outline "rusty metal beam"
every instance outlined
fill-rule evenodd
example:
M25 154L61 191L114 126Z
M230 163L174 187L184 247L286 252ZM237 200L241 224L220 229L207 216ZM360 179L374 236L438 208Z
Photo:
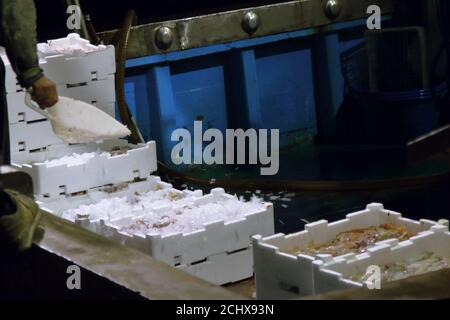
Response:
M127 54L127 58L133 58L218 44L309 28L319 28L337 22L343 22L367 17L367 8L371 5L378 5L384 15L394 11L392 0L342 0L336 1L339 5L340 9L337 17L328 17L326 8L327 0L300 0L282 3L236 10L200 16L146 24L133 27L131 31ZM117 30L111 30L99 34L100 38L106 43L110 42ZM258 26L250 32L246 22L249 18L248 12L252 13L249 26ZM159 39L160 45L158 46L155 38Z

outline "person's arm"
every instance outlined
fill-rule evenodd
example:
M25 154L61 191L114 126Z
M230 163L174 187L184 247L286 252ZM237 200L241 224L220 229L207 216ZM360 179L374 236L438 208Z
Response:
M1 28L3 42L12 67L16 74L19 84L25 88L33 87L33 99L43 108L52 106L58 101L55 83L44 76L42 69L39 66L39 60L37 54L36 12L35 5L33 0L0 0Z
M33 0L1 0L0 4L3 39L7 54L13 68L17 75L18 82L25 88L31 87L34 82L43 76L43 72L38 63L36 33L36 12L35 5Z
M38 225L42 213L37 204L32 199L12 190L0 190L0 194L3 208L0 214L0 255L6 252L13 252L15 253L23 251L31 247L34 233ZM0 263L2 262L0 258Z
M16 205L9 195L5 192L1 186L0 187L0 217L4 215L8 215L14 213L17 209Z

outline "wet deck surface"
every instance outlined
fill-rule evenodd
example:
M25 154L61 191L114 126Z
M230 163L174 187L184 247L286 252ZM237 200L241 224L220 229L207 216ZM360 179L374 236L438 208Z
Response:
M375 202L383 203L386 208L400 212L405 216L414 219L426 218L433 219L450 218L450 202L448 198L450 191L450 151L416 165L408 166L398 164L386 165L386 159L371 170L371 165L367 166L356 175L356 169L350 177L341 168L346 167L349 172L353 166L354 160L350 153L351 162L331 164L337 160L330 155L324 170L329 174L318 175L311 173L307 166L311 164L312 159L306 159L294 153L292 158L281 158L281 162L286 163L287 167L280 166L286 171L291 171L287 177L283 173L270 179L279 180L287 179L294 180L300 180L308 178L322 179L334 177L338 180L343 179L360 179L355 181L370 181L374 179L386 179L404 177L412 178L430 175L444 175L442 181L432 184L418 183L414 186L403 188L382 188L378 189L341 192L298 192L287 190L258 190L250 187L234 188L225 188L227 192L249 199L253 193L274 204L275 224L275 232L290 233L302 230L306 223L322 219L326 219L330 221L341 219L348 213L363 209L368 203ZM194 176L220 179L224 178L232 180L258 179L260 176L253 170L246 171L213 167L204 166L195 168L187 172ZM206 185L190 184L178 179L167 179L178 188L202 189L206 192L219 185L213 183ZM304 165L293 160L302 160ZM307 177L304 172L309 172Z

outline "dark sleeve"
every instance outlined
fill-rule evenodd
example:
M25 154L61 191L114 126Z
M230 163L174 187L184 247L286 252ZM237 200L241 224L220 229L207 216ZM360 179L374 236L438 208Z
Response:
M11 198L0 186L0 216L14 213L17 209L15 203Z
M37 54L36 12L35 5L33 0L0 0L1 30L3 43L6 49L6 53L17 76L18 81L22 87L29 87L44 74L39 65L39 60Z

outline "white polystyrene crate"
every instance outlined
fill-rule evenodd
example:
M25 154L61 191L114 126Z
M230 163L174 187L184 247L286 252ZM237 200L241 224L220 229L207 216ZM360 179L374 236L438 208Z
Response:
M141 235L131 235L120 231L120 228L137 219L145 217L150 211L156 212L157 210L166 209L159 207L157 204L149 208L131 212L120 212L120 214L114 216L99 218L82 215L81 216L77 215L72 221L92 231L103 235L111 239L121 243L127 246L141 251L147 254L150 254L147 242L143 242ZM123 192L115 194L118 197L129 196L137 191L143 193L150 191L166 190L171 193L175 193L192 196L196 198L204 196L202 190L185 190L181 191L173 188L171 184L165 183L158 180L157 189L155 189L152 185L142 184L138 188L134 187L135 183L133 183L133 187ZM81 203L85 205L90 203Z
M322 220L306 225L304 231L288 235L279 234L264 238L258 236L253 239L253 249L255 265L256 290L258 299L287 299L315 294L313 278L313 271L314 261L325 259L340 259L346 256L332 257L328 255L310 256L302 254L296 255L289 253L298 251L312 243L318 244L325 243L333 239L342 232L390 223L406 227L411 233L418 233L430 229L436 222L424 219L416 221L402 217L400 213L384 209L382 204L368 204L366 209L347 215L345 219L330 223L325 220Z
M237 282L252 277L253 273L253 260L251 247L249 247L240 251L232 253L224 253L210 256L204 261L199 263L188 265L183 265L177 266L177 268L188 273L205 280L214 284L221 285Z
M72 194L98 187L111 184L112 185L132 181L136 179L145 179L149 177L151 173L157 170L156 153L155 141L143 145L131 146L124 154L112 155L109 153L110 149L93 152L91 157L83 159L82 163L53 165L44 162L26 163L18 166L21 170L27 173L31 176L35 195L50 198L66 197Z
M126 183L121 185L115 186L96 188L89 190L82 194L70 196L66 198L50 199L42 197L38 197L37 202L40 208L54 215L61 217L95 233L103 235L111 239L126 244L121 237L117 237L113 234L109 233L105 225L106 218L100 219L87 216L83 214L77 214L73 217L62 216L67 209L76 208L82 205L89 205L100 201L106 199L121 197L127 197L137 192L143 193L153 191L167 189L173 189L171 184L161 181L160 177L156 176L149 176L146 180L132 183ZM133 213L129 212L121 212L121 215L110 218L117 219L127 217L131 217ZM109 214L107 211L105 215Z
M405 261L415 256L425 253L434 253L442 257L450 258L450 234L448 231L448 226L440 225L434 225L431 229L409 239L401 243L397 241L381 244L369 249L367 253L359 255L350 256L345 259L335 259L328 262L320 261L315 262L314 271L314 278L315 294L322 294L332 291L355 287L362 287L370 284L352 280L351 276L357 274L365 274L370 266L379 266L388 265L396 262ZM382 280L380 284L382 290L384 284Z
M118 221L100 222L106 235L125 244L126 245L149 254L153 257L170 265L174 266L182 264L183 265L199 262L212 255L235 251L246 248L250 245L252 236L258 234L270 235L274 233L273 204L267 203L264 210L257 212L250 212L240 219L228 222L218 221L204 224L202 228L189 233L179 233L164 235L156 234L138 234L130 235L121 231L121 227L133 218L127 217ZM212 189L210 194L201 197L196 200L194 206L200 205L206 203L214 203L218 198L231 196L224 192L221 188Z
M115 74L115 50L113 46L89 46L90 53L79 50L70 54L64 53L56 53L49 55L40 55L39 63L46 76L51 79L58 85L73 85L85 83L98 80L106 79L110 76ZM4 60L6 71L5 86L7 94L23 90L17 83L16 77L5 54L0 57ZM61 45L65 43L70 45L70 42L81 42L86 41L72 34L67 37L62 39L50 40L54 44ZM39 43L38 47L44 45Z
M128 144L126 141L127 140L119 139L105 141L100 143L96 142L84 144L68 144L64 143L49 145L44 149L39 151L33 152L24 152L21 154L16 154L16 158L12 160L12 164L16 166L20 165L24 163L42 162L44 161L58 158L75 153L81 154L88 152L93 152L99 149L103 149L106 150L115 146L122 147Z
M11 158L11 162L20 164L33 157L33 153L44 150L46 148L51 145L66 145L63 141L54 135L50 122L47 119L42 121L30 123L22 122L9 125L10 150Z
M125 197L136 192L144 193L153 190L172 189L172 185L162 181L160 177L152 175L145 180L131 183L124 183L119 185L102 187L90 189L83 193L65 198L50 199L42 197L37 197L36 201L42 209L54 215L61 217L64 211L71 208L76 208L82 205L87 205L99 202L104 199L120 197ZM72 222L79 223L84 220L96 221L83 216L81 217L77 217L68 220ZM128 213L124 213L126 216Z
M162 182L159 177L150 176L146 181L130 183L119 190L112 192L105 192L104 188L98 188L90 190L81 195L72 196L62 199L39 199L38 203L42 209L69 220L91 231L95 232L129 247L139 250L171 265L177 267L214 283L228 283L251 277L253 270L252 256L249 250L252 235L257 234L268 235L274 233L273 205L268 203L264 204L265 209L257 212L250 212L237 220L228 222L220 221L205 224L200 228L192 232L162 235L156 233L148 234L129 234L122 231L122 227L152 212L164 213L171 208L180 208L187 205L191 208L196 208L220 200L224 200L233 197L220 188L213 189L210 194L204 195L201 190L176 190L169 184ZM142 194L163 189L183 195L189 199L188 203L178 205L176 201L187 198L181 198L162 206L152 202L145 208L139 206L135 211L129 211L109 213L101 211L100 216L91 216L85 212L76 210L82 205L90 205L98 203L105 199L115 199L128 198L137 193ZM72 210L68 217L68 209Z
M264 210L256 212L249 212L238 219L231 221L214 221L206 224L192 232L162 235L157 233L147 234L137 234L131 235L121 231L122 227L134 219L138 219L156 210L170 210L174 208L178 208L176 203L171 203L169 207L155 207L138 212L121 214L115 219L96 218L83 216L73 220L77 223L92 231L97 232L131 247L146 253L173 266L182 264L186 265L201 261L212 255L235 251L246 248L250 245L252 235L259 234L269 235L274 233L273 206L268 203L264 205ZM225 193L222 188L212 189L210 194L204 196L200 190L192 191L180 191L172 189L176 192L184 193L191 197L192 203L188 206L195 208L206 204L225 199L232 196ZM69 204L61 202L47 203L43 206L58 215L67 208L76 208L82 204L93 204L98 202L102 199L93 199L88 194L77 199L75 204L71 198ZM145 186L139 191L145 193Z
M53 56L46 57L41 65L42 68L47 77L59 84L67 84L74 85L108 78L108 76L115 74L115 52L113 46L106 46L103 50L87 53L85 55L74 57L67 57L63 55Z
M114 75L111 75L102 80L88 82L82 85L76 86L71 86L65 85L58 88L59 95L83 101L96 106L102 110L107 109L109 105L114 104L116 100L115 97L115 79ZM108 112L111 116L115 117L115 112L113 113Z
M115 91L114 76L112 75L103 80L88 82L82 85L73 87L65 85L59 85L57 89L59 95L83 101L96 106L103 111L114 117L115 115ZM25 94L24 91L7 94L8 116L8 120L10 124L15 124L21 122L32 122L38 120L45 119L45 117L26 106L24 102Z

